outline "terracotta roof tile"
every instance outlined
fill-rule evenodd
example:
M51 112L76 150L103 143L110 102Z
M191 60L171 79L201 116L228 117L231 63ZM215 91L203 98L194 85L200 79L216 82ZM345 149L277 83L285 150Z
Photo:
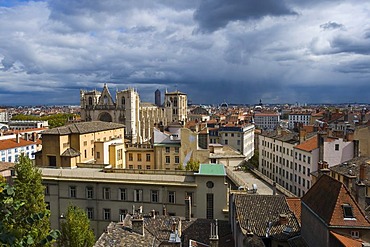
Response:
M343 246L350 247L362 247L362 241L361 241L357 239L352 239L352 238L341 235L332 231L330 231L330 235L331 233L339 242L343 244Z
M302 202L313 211L327 224L331 226L361 226L370 227L370 223L365 217L364 213L356 202L350 194L349 190L346 188L344 184L337 180L327 175L322 175L319 179L311 188L302 198ZM348 205L352 208L352 210L355 220L348 220L344 218L343 207L344 203Z
M300 225L301 225L301 199L299 198L286 198L286 200L291 211L293 212L297 219Z
M295 148L305 151L307 151L309 152L317 148L318 148L317 134L316 136L315 134L315 136L296 146Z
M20 138L18 143L16 140L17 139L12 139L0 140L0 150L5 150L20 147L27 146L35 144L35 142L31 141L27 141L21 138Z

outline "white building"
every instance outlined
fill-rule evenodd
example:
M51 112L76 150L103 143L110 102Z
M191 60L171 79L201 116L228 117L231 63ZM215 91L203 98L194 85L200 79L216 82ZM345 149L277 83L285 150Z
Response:
M254 154L254 133L255 127L252 123L247 125L229 125L223 126L219 128L218 133L220 137L221 144L228 145L232 147L243 154L247 158L245 159L250 159Z
M14 130L21 130L32 129L47 128L49 127L48 122L49 121L42 121L34 120L36 121L30 120L13 120L8 122L9 129Z
M6 109L0 109L0 123L7 123L9 120L9 115Z
M256 127L257 128L265 130L271 130L276 129L276 128L280 121L280 115L277 113L255 113L254 116L254 123Z
M22 139L18 135L15 139L10 139L0 140L0 160L4 162L17 162L19 157L22 153L31 159L35 159L34 154L37 150L37 142L30 141Z
M261 135L259 139L260 143L259 148L259 170L265 175L298 196L303 196L312 185L312 181L310 173L319 170L318 163L321 161L326 161L329 167L342 163L355 157L357 152L358 146L355 141L350 141L340 138L329 137L325 134L320 133L309 138L302 132L300 136L296 133L279 134L275 132L271 134Z
M293 113L290 113L288 117L288 127L289 129L293 129L294 128L296 123L301 123L304 125L309 125L311 120L311 113L302 113L297 112Z

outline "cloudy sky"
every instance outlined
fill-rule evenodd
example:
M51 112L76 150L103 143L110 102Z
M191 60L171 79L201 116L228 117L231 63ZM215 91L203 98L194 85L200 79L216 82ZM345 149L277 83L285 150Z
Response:
M346 0L307 0L303 1L285 0L185 0L121 0L73 0L30 1L0 0L0 105L29 104L79 104L79 90L101 89L106 82L113 93L130 87L137 88L142 101L153 102L155 89L173 91L177 89L186 93L193 103L258 103L260 99L267 103L303 103L370 102L370 1Z

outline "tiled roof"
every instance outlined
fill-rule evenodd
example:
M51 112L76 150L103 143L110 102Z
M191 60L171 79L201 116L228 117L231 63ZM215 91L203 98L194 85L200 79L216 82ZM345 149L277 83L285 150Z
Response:
M14 167L15 164L10 162L1 162L0 160L0 172L3 171L7 170Z
M27 141L21 138L19 138L19 142L16 141L16 139L12 139L0 140L0 150L4 150L21 147L27 146L35 144L35 142L31 141Z
M69 148L65 150L61 155L62 156L71 157L75 157L80 155L80 152L72 148Z
M370 164L367 162L370 162L370 157L368 156L360 156L347 161L338 165L333 166L329 168L331 170L335 172L344 176L354 177L353 176L359 177L360 169L360 167L363 163L365 166L365 180L361 182L366 184L370 184Z
M363 212L350 194L349 190L346 188L344 184L337 180L327 175L322 175L319 179L311 188L302 198L302 202L324 221L327 225L332 226L363 226L370 227L370 223L365 217L364 212ZM353 214L356 220L345 220L342 205L347 204L351 206Z
M172 232L172 223L174 220L179 221L180 217L161 216L157 216L154 218L144 218L144 236L131 231L131 228L126 228L119 224L111 223L108 227L107 233L103 233L94 246L96 247L115 246L137 247L160 246L172 246L168 241ZM192 219L189 221L181 220L181 236L184 247L188 247L190 239L209 245L210 225L215 222L214 220L202 219ZM230 247L234 246L231 233L231 228L227 221L218 221L219 242L219 246L226 247Z
M317 135L315 135L315 136L311 138L296 146L295 148L305 151L309 151L307 152L313 151L313 150L318 148L318 142Z
M343 244L343 246L354 247L362 247L362 241L345 236L339 234L332 231L330 231L330 234L334 236L339 242Z
M52 135L65 135L78 133L76 134L82 134L96 132L110 130L122 128L124 128L124 126L125 125L116 123L108 122L97 121L93 121L91 122L85 122L75 123L68 125L51 129L42 132L43 135L49 134Z
M286 200L291 211L293 212L297 219L300 225L301 225L301 199L299 198L295 198L291 197L293 198L286 198Z
M284 196L280 195L261 195L239 194L235 194L235 199L236 217L242 229L246 232L252 232L258 236L265 237L267 232L267 227L271 221L271 228L269 232L269 237L279 240L286 240L299 234L300 230L299 224L295 216L289 208ZM279 219L280 215L285 215L287 218L287 224L280 224ZM285 233L284 230L288 230Z

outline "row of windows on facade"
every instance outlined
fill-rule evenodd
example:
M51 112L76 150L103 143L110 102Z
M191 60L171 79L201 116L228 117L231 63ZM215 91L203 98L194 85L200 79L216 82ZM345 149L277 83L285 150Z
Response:
M275 156L274 154L267 152L263 150L262 153L262 159L266 158L272 160L273 163L278 163L289 168L289 163L290 165L290 169L293 169L293 161L289 161L289 160L278 156L278 155ZM311 157L307 155L307 164L311 164ZM306 162L306 157L304 154L303 156L303 162ZM295 170L297 170L297 164L295 161ZM301 172L301 165L299 165L299 172ZM304 167L303 165L303 170L306 169ZM301 161L302 159L298 159ZM305 172L305 171L302 172L306 173ZM308 173L309 175L309 172Z
M262 160L262 167L266 167L268 169L272 170L272 172L276 174L279 172L279 175L283 175L284 177L285 171L284 168L279 167L276 165L270 162L263 159ZM306 175L306 169L307 171L307 177L310 177L310 168L303 166L300 164L295 163L294 170L301 174ZM293 169L292 164L292 162L290 162L290 169ZM289 168L288 163L287 161L287 166L285 167ZM287 171L285 172L287 173L289 172Z
M119 188L117 192L117 200L124 201L128 201L129 199L128 193L128 189L124 188ZM133 194L132 201L137 202L143 202L143 195L144 189L134 189ZM111 188L105 186L102 190L102 200L116 200L112 196ZM160 190L150 190L150 202L156 203L157 202L161 202L160 197ZM89 186L85 188L85 199L95 199L94 187ZM167 199L166 203L176 204L176 191L167 191ZM77 198L77 186L69 186L69 198ZM45 194L50 196L50 190L48 185L45 185ZM186 192L186 196L193 198L193 192ZM193 199L192 203L195 201Z
M8 156L7 161L7 162L18 162L19 158L19 154L15 154L14 156ZM26 152L28 153L25 153L23 154L31 159L34 159L34 155L32 153ZM6 161L6 157L2 157L1 160L3 162L5 162Z
M34 150L35 148L35 146L34 145L30 145L32 146L28 146L19 148L10 149L6 150L1 150L1 156L5 156L7 154L12 154L14 150L14 153L19 153L29 150Z
M291 192L297 195L298 196L303 196L306 192L300 188L297 188L297 185L293 184L290 184L289 182L282 180L284 179L279 178L272 173L263 169L262 170L262 174L263 174L273 180L277 183L284 187ZM303 177L302 181L302 185L303 187L308 186L305 188L309 189L310 187L310 181L307 180L307 184L306 186L306 181ZM298 182L300 186L301 184L301 177L298 177ZM297 178L296 176L295 179Z

